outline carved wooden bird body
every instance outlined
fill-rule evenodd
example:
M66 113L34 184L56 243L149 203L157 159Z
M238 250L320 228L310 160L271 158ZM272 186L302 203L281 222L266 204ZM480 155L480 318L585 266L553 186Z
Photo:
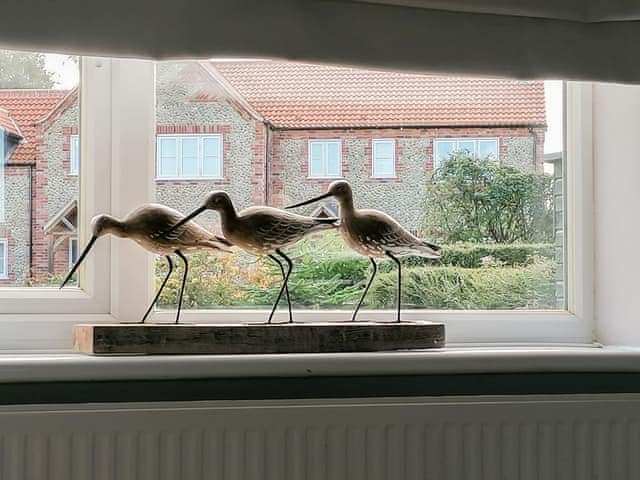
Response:
M386 257L388 252L398 256L412 255L423 256L430 258L439 258L438 247L426 241L419 239L405 229L395 220L385 213L377 210L361 209L351 211L347 210L341 217L339 228L340 233L348 245L357 252L370 257Z
M185 218L179 211L160 204L145 204L132 211L121 221L109 216L107 221L96 216L95 222L101 221L111 225L108 232L116 236L133 240L149 252L162 255L172 254L177 249L184 253L193 253L208 250L230 252L231 243L224 238L210 232L195 222L188 222L179 229L163 237L156 235L167 230Z
M149 252L164 255L168 263L169 271L142 319L142 324L146 320L167 282L173 270L173 264L170 255L175 254L183 260L185 267L179 296L176 323L178 323L180 314L183 296L188 270L188 262L184 254L202 251L224 252L231 253L229 242L222 237L214 234L205 229L194 222L187 222L170 234L163 237L158 234L168 230L177 223L184 219L183 215L176 210L166 206L152 203L142 205L131 212L121 220L106 214L98 215L92 219L91 226L92 235L88 243L72 268L63 281L60 288L66 285L98 239L102 236L109 234L122 238L130 239Z
M254 206L242 210L235 215L222 211L222 232L231 243L249 252L257 255L274 253L277 249L281 249L297 243L305 236L314 232L328 229L335 228L336 219L319 219L295 214L282 210L265 206Z
M355 209L352 190L348 181L339 180L333 182L326 193L308 200L286 207L293 208L311 203L332 196L338 200L340 207L340 214L339 231L346 242L352 249L370 258L373 270L368 282L352 316L354 321L377 271L377 265L374 258L387 256L395 262L398 268L398 282L397 321L400 322L401 292L402 276L401 263L396 256L412 255L430 258L440 258L440 247L429 242L418 238L412 234L391 217L382 211L367 209Z
M289 322L293 321L291 304L288 291L287 284L293 265L291 259L281 250L301 240L307 235L317 231L336 228L337 224L337 218L318 218L305 216L266 206L257 206L246 208L237 213L228 194L223 191L214 191L207 196L203 205L192 212L165 233L170 236L180 231L181 226L206 210L215 210L220 214L222 231L226 240L250 253L258 255L266 255L279 265L283 278L283 283L266 323L270 324L283 292L286 292L289 310ZM285 272L284 266L275 254L284 259L289 269Z

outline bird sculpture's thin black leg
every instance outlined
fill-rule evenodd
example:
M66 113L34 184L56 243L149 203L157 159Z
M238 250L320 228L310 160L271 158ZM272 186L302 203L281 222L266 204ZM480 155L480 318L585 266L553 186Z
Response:
M173 263L170 256L164 256L167 260L169 270L157 292L153 300L149 306L140 323L144 323L151 312L153 308L157 302L167 282L173 271Z
M401 264L398 258L397 258L387 251L386 254L388 256L397 264L398 270L398 290L397 297L398 295L397 302L397 322L400 322L401 300L402 297L401 292L401 276L402 278L401 269Z
M292 306L289 295L288 290L288 283L289 277L293 268L293 263L290 258L281 251L282 250L277 249L276 252L286 261L288 265L288 269L285 281L285 292L287 293L287 297L289 317L289 323L293 323Z
M280 290L271 312L268 319L267 323L271 323L274 314L281 298L282 298L283 292L287 289L287 285L288 281L293 265L290 259L283 253L277 248L276 253L286 261L289 267L284 278L283 284ZM290 323L293 321L291 308L291 304L289 301L289 309Z
M188 273L188 261L186 257L178 250L174 251L182 260L184 264L184 268L185 268L182 281L178 302L177 313L175 323L178 324L180 316L183 299L183 296L186 282Z
M362 295L353 313L351 321L355 321L358 312L372 283L375 276L377 272L377 263L373 257L369 257L372 264L373 269L371 275Z
M268 257L278 264L280 268L282 276L283 281L285 280L286 274L284 266L280 260L274 255L269 253ZM286 297L289 307L289 311L290 317L289 321L292 322L291 305L290 297L289 292L288 285L286 285L285 289L285 293Z

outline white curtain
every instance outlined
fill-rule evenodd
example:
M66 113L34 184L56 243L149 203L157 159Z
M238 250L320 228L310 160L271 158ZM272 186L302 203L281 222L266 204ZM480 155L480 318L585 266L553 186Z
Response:
M23 0L4 2L0 7L0 47L44 51L160 59L220 56L281 58L421 71L513 76L527 78L560 78L640 83L640 63L637 52L640 41L640 2L635 0L292 0Z

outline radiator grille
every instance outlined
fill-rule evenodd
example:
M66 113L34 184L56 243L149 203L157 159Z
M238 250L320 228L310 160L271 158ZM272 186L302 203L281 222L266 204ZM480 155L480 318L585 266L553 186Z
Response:
M610 397L573 400L452 400L392 402L376 401L346 404L221 404L168 406L164 405L124 406L0 410L0 479L5 480L39 479L80 480L176 480L181 479L267 480L488 479L584 480L589 479L640 479L640 399Z

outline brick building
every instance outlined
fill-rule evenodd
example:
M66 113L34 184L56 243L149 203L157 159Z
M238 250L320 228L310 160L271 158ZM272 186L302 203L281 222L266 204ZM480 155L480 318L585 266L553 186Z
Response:
M420 207L431 170L452 151L463 150L528 170L542 170L544 135L546 127L543 82L430 76L286 62L246 61L160 63L156 84L157 110L157 200L186 212L196 206L210 189L227 189L238 208L263 203L279 206L318 194L335 178L346 178L355 186L357 204L387 211L413 230L420 229ZM77 91L33 90L0 90L0 158L4 158L3 209L0 219L0 284L24 285L32 277L66 271L76 252L77 176L79 165L78 104ZM330 202L307 209L307 213L335 213L336 205ZM215 213L201 218L204 224L215 222Z

